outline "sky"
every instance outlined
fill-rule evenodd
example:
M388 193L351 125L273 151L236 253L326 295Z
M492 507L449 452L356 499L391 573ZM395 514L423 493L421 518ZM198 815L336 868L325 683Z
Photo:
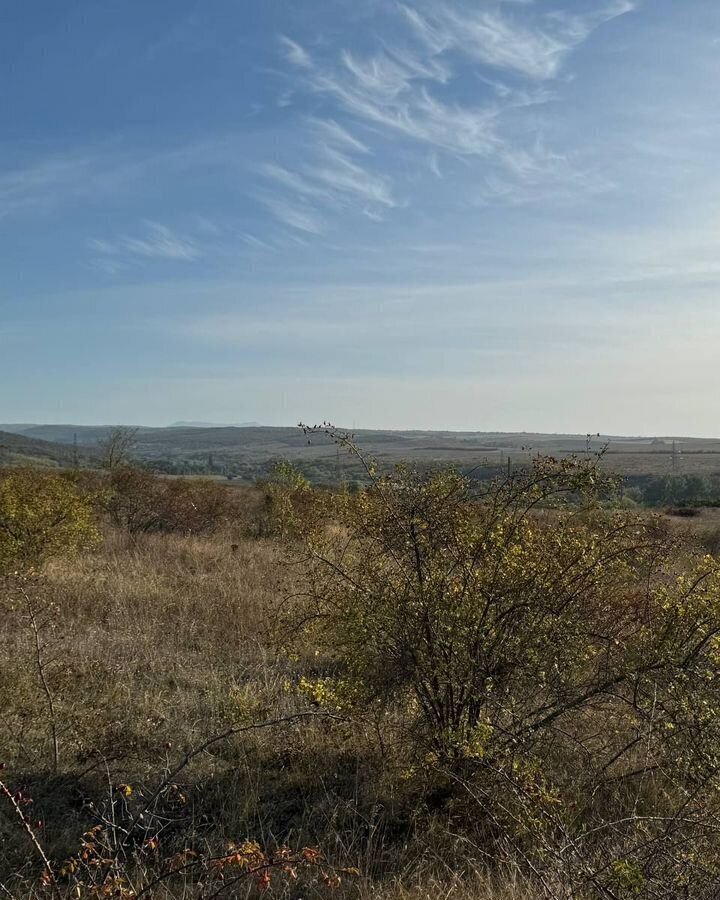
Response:
M354 427L720 436L720 4L713 0L172 0L25 0L0 5L0 422L167 424L179 420L280 425L327 420Z

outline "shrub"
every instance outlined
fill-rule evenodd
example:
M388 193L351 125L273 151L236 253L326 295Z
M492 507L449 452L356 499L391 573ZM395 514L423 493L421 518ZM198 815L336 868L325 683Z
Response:
M297 626L302 642L312 641L326 663L321 702L353 708L361 716L386 710L386 720L403 726L402 752L439 773L474 806L489 844L519 853L533 870L553 869L568 886L567 897L706 897L719 886L717 833L720 814L720 568L712 558L678 550L655 519L605 511L599 502L612 487L591 460L539 460L530 469L487 485L479 496L466 478L453 471L423 475L401 468L392 477L373 477L373 488L357 496L315 494L312 513L297 520L306 572Z
M198 534L212 531L222 523L231 510L230 493L226 487L210 480L174 479L159 477L143 470L124 466L113 469L108 478L102 501L103 508L109 513L114 524L133 534L157 532L182 532L188 534Z
M50 555L72 552L92 544L97 538L91 503L68 478L27 468L8 470L0 473L0 574L15 568L25 568L37 565Z
M392 477L376 478L372 489L357 496L316 494L314 514L297 520L305 542L312 633L341 668L353 690L370 699L410 699L429 745L442 752L464 745L479 726L499 716L509 693L537 700L539 717L589 691L596 673L586 660L595 658L589 635L625 627L617 591L628 592L624 583L652 541L647 527L630 518L604 518L594 522L575 514L558 513L551 526L532 515L536 506L592 485L597 474L591 466L538 463L530 476L515 476L490 488L478 503L469 481L453 471L423 475L401 468ZM535 716L526 707L521 727L534 731Z
M720 525L711 525L699 530L696 535L696 539L699 545L708 553L714 556L720 555Z
M667 510L667 514L672 516L684 518L693 518L698 516L702 513L697 507L684 507L672 507Z
M281 460L273 465L270 477L259 484L264 496L264 509L260 524L259 533L288 537L293 531L293 522L303 518L303 508L312 496L311 485L303 473L286 460Z

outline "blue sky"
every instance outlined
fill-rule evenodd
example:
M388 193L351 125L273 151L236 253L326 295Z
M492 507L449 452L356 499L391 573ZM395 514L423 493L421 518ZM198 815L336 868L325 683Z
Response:
M168 423L179 419L280 424L327 419L356 426L720 435L718 404L720 241L720 5L714 0L403 0L26 0L0 8L0 421Z

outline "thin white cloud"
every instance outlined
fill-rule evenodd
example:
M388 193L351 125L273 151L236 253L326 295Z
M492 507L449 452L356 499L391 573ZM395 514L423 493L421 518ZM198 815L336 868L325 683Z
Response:
M388 207L392 207L396 205L386 180L372 175L340 154L328 152L319 162L305 166L300 172L294 172L276 164L265 164L260 167L261 173L292 193L326 204L330 207L342 207L352 203L353 198Z
M263 250L271 250L275 249L270 244L254 235L247 232L240 232L238 236L241 241L249 246Z
M429 92L427 82L444 82L444 71L425 67L418 58L413 59L406 51L402 61L392 58L384 51L364 59L345 51L338 66L323 66L314 62L306 69L309 86L315 91L334 96L345 112L373 125L379 125L410 138L463 155L489 155L499 144L495 122L497 110L491 106L475 108L443 102Z
M379 177L368 172L345 156L338 152L328 151L326 159L317 165L311 170L312 176L317 182L324 184L336 195L340 194L358 198L369 203L393 208L396 204L386 179Z
M298 172L295 172L275 163L264 163L259 166L259 173L290 191L305 197L327 200L331 200L331 194L327 189Z
M282 197L261 195L258 198L280 222L296 230L307 234L320 235L326 231L326 223L311 207L288 201Z
M159 173L166 176L178 174L199 166L206 168L211 165L237 165L236 141L232 138L222 138L145 152L121 147L111 142L80 148L72 152L50 154L20 167L10 168L0 160L0 219L15 215L50 213L79 201L88 202L131 191L146 191L146 181Z
M67 155L43 160L23 168L0 173L0 219L14 214L37 211L47 211L53 207L59 194L66 195L76 195L82 193L93 171L92 159L84 155Z
M309 117L308 122L315 127L320 138L335 146L339 146L363 154L369 154L370 150L368 146L332 119L325 120Z
M403 358L407 367L417 366L417 346L421 344L427 349L452 345L456 363L473 361L479 365L501 357L526 365L529 358L544 359L549 344L577 356L588 353L623 355L651 332L654 340L698 332L683 310L671 303L638 309L621 336L617 330L617 309L613 303L597 304L598 286L586 284L578 273L574 277L553 275L527 281L521 278L432 285L422 284L385 285L363 284L303 287L281 284L255 289L254 306L245 310L209 311L175 320L173 325L182 335L221 345L265 345L269 353L290 350L300 336L303 349L333 345L337 354L348 357L358 353L385 356L390 369ZM527 304L522 296L529 289L556 297L553 306ZM442 371L445 358L428 353L421 361L426 370ZM716 339L720 321L714 313L706 325ZM611 280L599 288L613 298L618 285ZM453 307L454 317L438 316L438 308ZM458 318L463 322L462 335L457 332ZM164 318L157 326L166 329L168 324ZM711 300L702 306L712 312Z
M454 50L480 63L499 69L514 72L532 79L551 79L557 77L569 53L588 38L595 29L606 22L633 10L636 4L630 0L616 0L587 13L571 14L564 11L552 11L541 16L533 15L527 24L498 10L480 10L455 2L432 3L425 14L412 7L402 5L407 20L433 56L440 56Z
M178 233L158 222L149 221L145 223L143 236L121 236L115 239L94 239L89 242L91 248L99 254L106 270L116 271L125 264L142 260L164 260L189 262L197 260L201 255L201 251L196 241L189 237Z
M287 60L296 66L307 67L311 66L311 59L305 50L297 43L284 35L280 35L279 38L282 50Z
M358 212L376 221L382 221L381 210L397 206L389 179L371 171L353 158L352 154L359 155L364 159L370 152L366 145L333 120L309 119L311 130L320 142L318 147L311 147L303 164L294 163L292 168L274 162L260 164L256 170L268 183L268 190L255 195L281 223L299 231L318 235L326 230L325 214L346 210Z
M525 188L526 200L543 196L543 186L557 186L564 176L571 191L583 190L584 180L568 158L545 147L539 118L523 117L523 110L545 104L555 96L551 82L559 78L569 54L605 22L634 10L634 0L610 0L583 14L544 8L523 0L509 0L490 9L476 7L464 0L416 0L397 5L406 30L370 54L341 49L332 56L313 54L296 42L283 38L286 58L295 65L307 90L335 100L343 123L327 122L321 140L332 136L332 131L349 146L358 139L346 129L361 130L363 151L369 151L368 137L379 134L427 146L417 163L442 178L446 170L439 157L444 154L468 160L477 158L488 164L477 180L479 193L516 202ZM336 184L346 183L375 196L377 204L391 206L381 191L378 173L371 179L347 178L347 172L335 169ZM467 91L454 91L455 83L467 74L467 59L476 64L475 77L489 88L483 100L467 99ZM316 178L294 186L304 196L324 194L329 180ZM511 73L510 84L501 83L491 70ZM597 189L596 181L588 179L588 189Z

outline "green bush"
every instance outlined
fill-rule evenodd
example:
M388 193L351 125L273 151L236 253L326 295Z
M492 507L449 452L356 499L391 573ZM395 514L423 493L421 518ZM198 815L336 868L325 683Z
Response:
M0 471L0 573L36 566L49 556L71 552L94 543L98 537L91 503L68 478L29 468L19 468Z
M590 461L537 460L531 470L491 483L477 496L470 481L453 471L423 476L403 468L357 496L315 494L296 521L292 541L301 536L306 578L299 588L297 634L304 649L315 647L323 669L315 681L304 679L302 687L318 703L344 708L359 717L381 718L400 735L395 748L412 766L443 778L470 821L472 809L490 849L514 852L534 871L551 873L569 897L711 897L720 883L718 833L720 808L720 570L716 561L673 544L656 519L606 510L601 502L613 487Z

